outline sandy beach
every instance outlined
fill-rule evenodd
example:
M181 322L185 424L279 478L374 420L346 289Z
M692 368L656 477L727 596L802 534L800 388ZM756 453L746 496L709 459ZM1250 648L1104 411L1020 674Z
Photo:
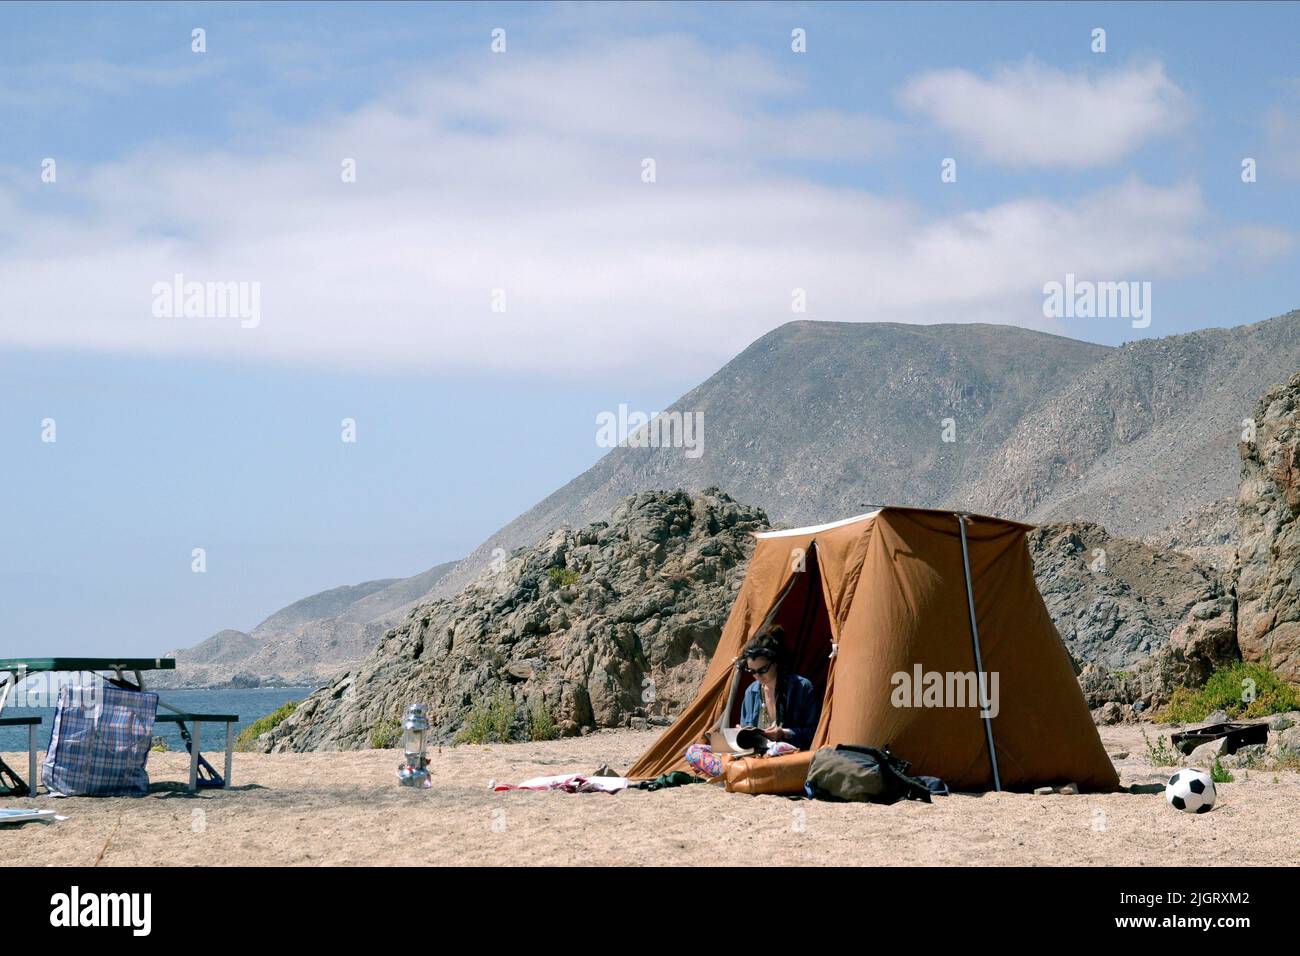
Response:
M1212 813L1197 816L1175 812L1161 794L1061 795L998 794L956 795L925 804L854 805L728 794L718 786L696 785L657 792L629 791L614 795L490 791L489 782L517 782L534 775L592 771L603 762L622 770L653 740L654 732L604 731L585 737L541 743L445 748L433 756L434 787L426 792L400 789L394 781L397 751L328 752L278 755L236 754L233 789L185 793L186 757L180 753L151 754L152 793L142 798L4 800L4 805L56 808L67 821L0 830L4 860L10 865L196 865L590 864L645 865L717 864L892 865L1251 865L1300 863L1300 773L1235 770L1236 782L1219 785L1219 803ZM1099 727L1107 752L1130 754L1116 761L1123 785L1164 781L1172 770L1151 767L1137 726ZM10 765L26 769L26 754L4 754ZM1168 730L1147 726L1152 739Z

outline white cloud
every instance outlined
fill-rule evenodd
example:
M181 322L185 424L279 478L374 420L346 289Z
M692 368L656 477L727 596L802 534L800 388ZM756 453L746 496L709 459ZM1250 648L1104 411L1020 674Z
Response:
M1111 165L1146 143L1178 129L1187 119L1191 110L1184 92L1167 77L1160 62L1100 74L1068 73L1030 60L1018 66L999 68L987 79L961 68L927 72L906 83L899 100L993 161L1015 167L1057 167L1080 168Z
M1264 159L1266 168L1258 170L1262 182L1274 174L1289 180L1300 179L1300 80L1296 80L1291 97L1281 105L1271 107L1265 112L1263 120L1264 142L1266 151Z
M1203 266L1209 251L1196 232L1204 210L1194 184L1155 188L1135 180L1067 202L1030 198L942 217L853 188L818 185L777 169L801 154L852 161L888 142L889 126L871 117L831 111L777 111L771 104L796 93L782 74L753 57L734 56L725 69L704 49L676 40L639 42L551 61L487 54L450 75L427 77L354 113L266 138L257 154L154 147L45 187L0 177L0 311L0 343L350 365L614 375L687 369L704 375L754 338L790 318L920 321L1041 319L1041 284L1070 272L1095 278L1142 279ZM254 330L226 320L155 319L150 310L152 286L178 272L190 279L262 283L262 321ZM358 183L343 184L338 173L344 156L358 160ZM809 312L791 313L791 290L807 289ZM642 158L658 161L658 183L640 181ZM492 289L506 290L507 313L491 312Z
M116 63L101 59L87 59L43 64L35 67L21 68L6 64L0 67L0 105L33 108L69 108L87 93L122 95L143 87L174 86L213 77L221 71L216 60L195 56L186 52L184 60L173 59L156 65Z
M1232 256L1235 267L1254 266L1267 264L1294 253L1297 247L1296 234L1280 227L1261 225L1248 225L1227 229L1222 246L1224 251Z

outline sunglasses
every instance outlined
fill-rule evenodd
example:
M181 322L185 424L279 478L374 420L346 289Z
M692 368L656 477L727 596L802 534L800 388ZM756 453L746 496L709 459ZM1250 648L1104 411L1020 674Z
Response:
M753 669L746 666L745 671L752 676L764 676L774 665L770 661L768 664L758 669Z

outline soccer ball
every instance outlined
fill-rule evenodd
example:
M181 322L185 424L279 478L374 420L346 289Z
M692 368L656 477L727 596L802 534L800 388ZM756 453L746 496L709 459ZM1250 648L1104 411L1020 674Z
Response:
M1199 769L1191 768L1176 772L1169 780L1165 791L1168 802L1177 809L1189 813L1207 813L1214 805L1216 798L1216 789L1210 775Z

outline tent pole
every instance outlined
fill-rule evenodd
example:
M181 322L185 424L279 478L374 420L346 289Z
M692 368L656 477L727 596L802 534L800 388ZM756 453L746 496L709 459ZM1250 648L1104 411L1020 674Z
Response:
M1002 790L989 712L989 702L987 698L987 683L983 666L973 595L973 590L966 531L966 517L957 513L959 524L967 599L977 675L977 690L982 713L995 790Z

